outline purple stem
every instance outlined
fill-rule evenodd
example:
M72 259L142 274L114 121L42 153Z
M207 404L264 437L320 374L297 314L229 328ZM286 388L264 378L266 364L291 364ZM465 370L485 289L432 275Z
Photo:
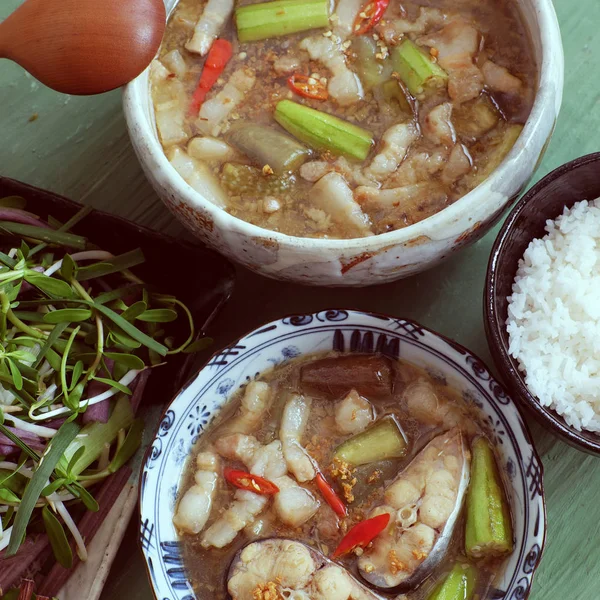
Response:
M52 229L52 227L33 214L19 209L7 208L0 208L0 221L9 221L29 225L31 225L47 229Z
M49 547L47 535L40 535L33 539L27 537L16 556L8 558L5 557L5 550L0 555L0 589L6 591L13 586L18 584L22 576L29 571L31 566L40 558L41 553Z
M134 415L137 414L138 408L143 396L147 381L151 374L151 369L146 369L138 375L132 384L135 386L131 399L131 404Z
M10 431L16 435L25 443L35 450L40 451L46 447L46 442L33 433L27 432L20 429L8 426L4 426ZM0 447L6 450L10 450L10 452L2 452L7 455L20 450L11 440L4 435L0 433Z

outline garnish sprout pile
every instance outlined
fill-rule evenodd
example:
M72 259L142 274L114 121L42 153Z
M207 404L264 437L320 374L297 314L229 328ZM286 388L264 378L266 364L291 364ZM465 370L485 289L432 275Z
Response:
M194 342L195 334L191 312L177 298L155 292L129 270L145 261L139 248L116 257L70 230L90 212L85 208L64 225L51 218L46 222L25 210L22 197L0 198L0 453L0 550L6 549L5 556L14 555L29 534L46 531L57 561L68 569L74 561L68 538L75 539L78 556L85 561L87 552L73 513L81 514L81 503L89 511L99 510L91 488L122 468L140 446L144 424L135 417L136 406L131 405L132 388L143 372L163 363L168 355L195 351L206 345L206 338ZM187 339L176 342L172 336L175 321L182 319L190 331Z

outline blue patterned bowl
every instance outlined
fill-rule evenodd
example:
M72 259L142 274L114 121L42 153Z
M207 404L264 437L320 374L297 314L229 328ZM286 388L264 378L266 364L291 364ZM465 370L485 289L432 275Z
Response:
M214 356L210 361L174 400L165 414L145 461L141 480L140 501L141 524L140 541L156 598L163 600L193 600L195 596L186 576L172 519L179 482L192 446L236 391L264 371L295 357L322 351L379 352L404 359L423 368L461 392L466 401L481 411L497 441L501 457L501 464L509 489L515 523L516 547L492 596L494 600L524 600L529 596L533 575L540 561L545 541L546 521L541 462L532 443L529 431L518 409L481 361L461 346L413 322L377 314L345 310L328 310L320 313L294 316L270 323L252 332Z

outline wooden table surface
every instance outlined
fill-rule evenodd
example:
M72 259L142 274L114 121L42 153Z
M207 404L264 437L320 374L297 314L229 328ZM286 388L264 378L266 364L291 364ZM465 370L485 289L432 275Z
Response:
M173 219L144 178L129 141L121 108L120 91L93 98L65 97L49 91L9 61L0 61L0 173L115 213L164 232L186 236L182 227ZM270 281L239 268L237 287L232 300L217 321L217 345L224 345L246 331L282 314L340 307L367 309L413 318L469 347L491 365L483 328L482 295L486 265L497 228L480 241L440 267L422 275L393 284L359 290L312 289ZM596 567L600 562L599 530L600 514L600 460L571 449L532 422L536 444L544 462L549 531L545 554L535 581L532 600L599 600L600 581ZM600 150L600 0L555 0L565 45L566 61L565 99L558 127L548 152L535 179L577 156ZM136 541L136 527L132 524L102 599L150 600L152 596ZM0 21L18 6L22 0L0 1ZM191 277L202 277L202 265L198 267Z

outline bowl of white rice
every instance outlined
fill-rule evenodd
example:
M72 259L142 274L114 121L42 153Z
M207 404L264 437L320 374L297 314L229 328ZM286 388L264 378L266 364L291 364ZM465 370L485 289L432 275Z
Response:
M600 152L580 158L554 171L532 188L516 205L508 217L494 245L488 268L485 291L485 317L486 332L494 360L513 396L529 409L549 428L577 448L600 455Z

